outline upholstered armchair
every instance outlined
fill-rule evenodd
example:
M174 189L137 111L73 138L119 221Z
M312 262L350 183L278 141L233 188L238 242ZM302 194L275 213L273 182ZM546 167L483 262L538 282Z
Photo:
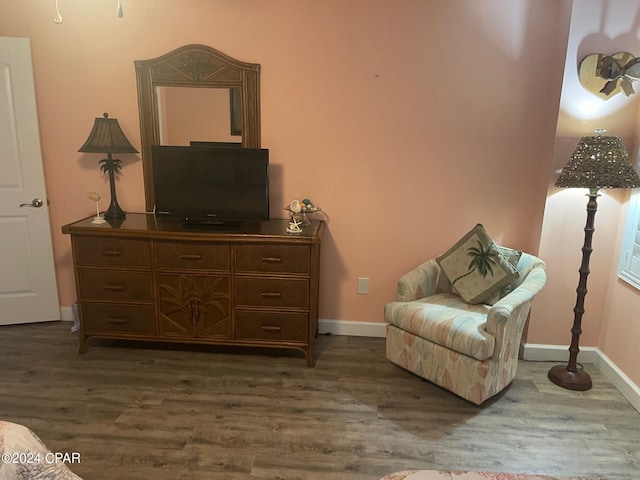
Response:
M522 253L515 266L518 277L499 294L490 301L483 303L469 303L461 298L442 268L440 258L429 260L401 277L398 282L396 300L385 306L384 317L386 326L386 356L391 362L456 394L478 405L502 390L514 379L517 370L519 349L522 333L534 298L546 282L545 263L533 255Z

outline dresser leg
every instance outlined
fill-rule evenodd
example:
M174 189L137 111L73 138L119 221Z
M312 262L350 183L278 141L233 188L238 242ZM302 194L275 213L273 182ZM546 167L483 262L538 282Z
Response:
M80 338L80 344L78 354L83 354L87 353L88 346L88 342L87 338L83 335L81 333Z
M306 359L308 368L309 367L314 367L315 365L315 361L312 348L310 346L305 352Z

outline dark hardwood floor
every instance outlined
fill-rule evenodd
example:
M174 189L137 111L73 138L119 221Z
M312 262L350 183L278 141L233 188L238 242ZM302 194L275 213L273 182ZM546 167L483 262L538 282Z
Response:
M550 363L521 362L516 380L505 392L479 408L390 364L384 357L384 338L321 336L316 341L316 368L307 368L301 353L252 351L202 347L166 346L108 341L90 343L88 354L77 355L78 337L70 332L71 322L55 323L0 327L0 419L28 425L55 452L80 452L81 463L69 467L86 480L107 479L190 479L376 480L388 473L409 468L479 470L634 479L640 478L640 415L600 373L588 365L595 387L587 392L571 392L555 386L545 378Z

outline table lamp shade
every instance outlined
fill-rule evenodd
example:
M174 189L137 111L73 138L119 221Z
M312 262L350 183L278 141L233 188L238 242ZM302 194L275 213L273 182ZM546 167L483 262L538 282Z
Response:
M633 188L640 187L640 178L630 162L629 156L620 138L616 136L604 136L599 135L582 137L570 160L563 169L555 185L558 187L599 189L604 188Z
M117 119L113 118L108 118L108 114L104 113L103 118L96 118L92 129L84 145L77 151L91 153L139 153L128 140L119 125Z

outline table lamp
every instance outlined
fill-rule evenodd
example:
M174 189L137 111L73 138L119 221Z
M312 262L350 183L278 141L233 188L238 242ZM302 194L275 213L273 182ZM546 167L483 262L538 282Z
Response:
M108 113L104 113L102 118L96 118L92 129L88 137L83 146L77 151L89 153L107 153L107 158L99 161L101 170L109 175L111 201L109 206L104 215L104 219L111 220L125 219L126 214L118 204L116 195L115 184L115 174L118 173L121 167L121 160L112 158L112 154L117 153L139 153L130 143L124 134L118 123L117 119L113 118L108 118Z

